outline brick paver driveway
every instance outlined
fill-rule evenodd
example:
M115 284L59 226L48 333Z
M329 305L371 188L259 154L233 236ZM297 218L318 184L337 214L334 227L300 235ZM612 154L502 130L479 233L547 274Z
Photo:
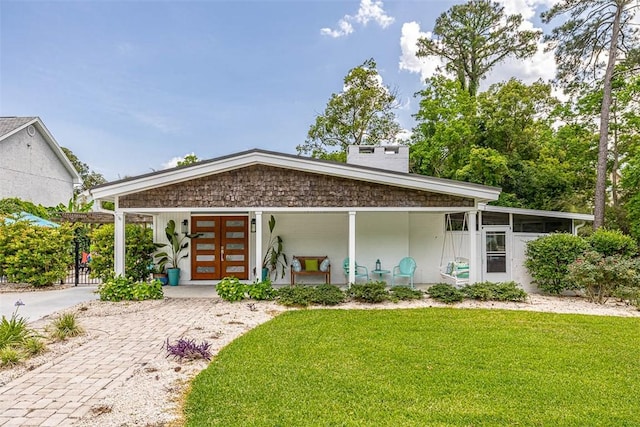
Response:
M48 426L71 425L82 419L91 416L90 411L110 396L122 391L123 384L130 388L136 370L143 366L166 362L166 353L162 345L168 337L177 338L186 334L198 332L205 336L216 333L220 339L215 343L219 348L241 334L272 317L263 310L257 311L251 320L233 321L233 311L238 309L238 305L232 307L228 304L212 298L192 298L186 299L168 298L162 301L154 301L139 303L108 303L92 302L86 312L79 312L77 319L91 337L82 346L43 365L0 387L0 426ZM93 316L91 312L101 310L99 304L126 304L125 312L106 315L102 314Z

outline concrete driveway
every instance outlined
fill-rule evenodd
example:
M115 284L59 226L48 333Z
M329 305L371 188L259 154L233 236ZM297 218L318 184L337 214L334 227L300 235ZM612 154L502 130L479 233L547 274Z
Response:
M0 318L2 315L9 318L15 310L17 301L22 301L23 305L19 307L18 314L32 322L36 321L42 318L80 303L92 300L98 299L98 295L94 293L98 286L79 286L57 290L10 293L0 293Z

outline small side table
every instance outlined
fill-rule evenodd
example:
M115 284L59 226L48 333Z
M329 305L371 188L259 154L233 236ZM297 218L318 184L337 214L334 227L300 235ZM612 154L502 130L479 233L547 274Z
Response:
M375 269L371 271L374 274L378 274L381 281L383 274L390 274L391 272L390 270L380 269Z

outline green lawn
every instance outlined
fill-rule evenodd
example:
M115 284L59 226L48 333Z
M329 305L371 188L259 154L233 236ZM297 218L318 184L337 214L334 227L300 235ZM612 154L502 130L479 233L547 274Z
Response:
M196 379L186 401L185 414L188 426L483 426L506 425L565 426L640 426L640 319L508 311L431 308L407 310L307 310L288 312L257 328L226 347Z

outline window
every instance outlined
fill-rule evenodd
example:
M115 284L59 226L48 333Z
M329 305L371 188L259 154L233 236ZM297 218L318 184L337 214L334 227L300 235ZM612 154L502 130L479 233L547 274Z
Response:
M514 232L546 233L557 232L572 232L572 221L569 219L524 215L517 215L513 214L514 228Z

